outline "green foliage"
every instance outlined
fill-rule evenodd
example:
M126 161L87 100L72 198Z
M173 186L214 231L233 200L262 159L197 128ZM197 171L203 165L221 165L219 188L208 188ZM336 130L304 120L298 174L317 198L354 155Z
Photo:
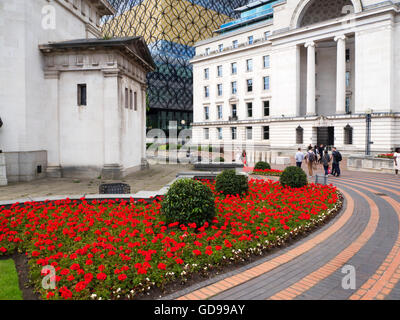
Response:
M214 162L218 162L216 163L221 162L221 163L226 161L225 160L223 157L222 157L218 157L214 159Z
M225 195L237 195L237 194L241 195L248 191L248 178L244 175L236 174L236 171L232 169L233 170L226 170L219 174L216 178L216 190L223 193Z
M287 187L296 188L300 188L308 184L307 176L306 175L304 171L300 168L296 166L288 166L283 172L280 178L280 182L282 186Z
M11 258L7 260L0 260L0 300L22 300L22 293L19 287L18 277L15 266L14 262Z
M271 167L269 163L262 161L258 161L260 162L257 162L254 168L254 170L267 170L271 169Z
M172 185L163 199L161 211L165 216L168 223L178 222L182 224L192 223L196 223L197 227L203 225L205 221L210 221L215 215L214 195L209 187L196 180L190 179L180 179L172 184Z

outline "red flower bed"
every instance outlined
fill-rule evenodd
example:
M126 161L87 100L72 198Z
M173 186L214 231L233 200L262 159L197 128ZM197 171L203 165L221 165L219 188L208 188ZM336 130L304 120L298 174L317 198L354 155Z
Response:
M380 154L376 156L379 158L383 158L392 159L394 158L394 154L392 153L388 154Z
M10 209L0 208L0 255L9 255L17 250L26 253L29 259L30 275L36 290L46 299L129 299L156 286L161 287L175 280L185 281L193 273L203 272L222 265L245 259L252 254L260 254L272 246L278 245L288 238L309 229L324 219L337 209L338 194L333 186L316 186L312 184L300 189L285 189L280 184L261 180L250 180L249 193L242 197L216 195L215 204L217 214L213 221L202 226L171 224L167 226L160 212L160 198L150 203L129 201L106 200L80 201L65 200L36 203L15 204ZM56 289L43 290L41 279L50 272L42 269L50 265L56 269L52 279L56 281ZM214 191L214 184L204 181Z
M256 175L273 176L279 176L281 175L283 171L282 170L268 169L263 170L257 169L255 170L253 170L252 174Z

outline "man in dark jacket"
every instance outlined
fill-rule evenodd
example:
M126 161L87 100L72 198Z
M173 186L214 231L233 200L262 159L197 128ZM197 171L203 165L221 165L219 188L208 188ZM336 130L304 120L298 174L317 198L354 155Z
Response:
M340 162L342 159L342 157L339 151L337 151L336 147L333 147L332 150L332 175L338 177L339 177L341 173L340 168Z

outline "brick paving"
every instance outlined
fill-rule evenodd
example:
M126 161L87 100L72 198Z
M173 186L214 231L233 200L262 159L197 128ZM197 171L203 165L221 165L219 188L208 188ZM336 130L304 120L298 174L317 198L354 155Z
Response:
M385 174L343 171L342 176L338 178L329 178L329 182L337 186L345 195L345 205L343 213L334 219L328 224L308 237L273 255L264 257L261 262L242 268L235 273L231 273L192 286L163 299L228 299L232 300L249 299L321 299L325 300L338 299L400 299L400 177ZM354 267L356 274L356 289L343 289L342 281L346 274L341 269L348 265Z

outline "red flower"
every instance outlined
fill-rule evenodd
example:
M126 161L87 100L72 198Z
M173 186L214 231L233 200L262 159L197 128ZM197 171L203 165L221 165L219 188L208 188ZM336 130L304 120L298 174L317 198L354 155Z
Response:
M79 292L85 289L86 287L86 282L82 281L81 281L77 283L75 287L75 291L78 292Z
M101 273L97 274L97 279L100 280L105 280L107 277L108 276L104 273Z
M166 265L163 263L159 263L158 265L158 269L163 270L167 269L166 268Z
M197 257L198 256L202 254L200 250L196 249L197 250L193 250L193 255L194 253Z
M121 274L118 276L118 280L123 281L126 279L127 279L127 275L123 274Z

